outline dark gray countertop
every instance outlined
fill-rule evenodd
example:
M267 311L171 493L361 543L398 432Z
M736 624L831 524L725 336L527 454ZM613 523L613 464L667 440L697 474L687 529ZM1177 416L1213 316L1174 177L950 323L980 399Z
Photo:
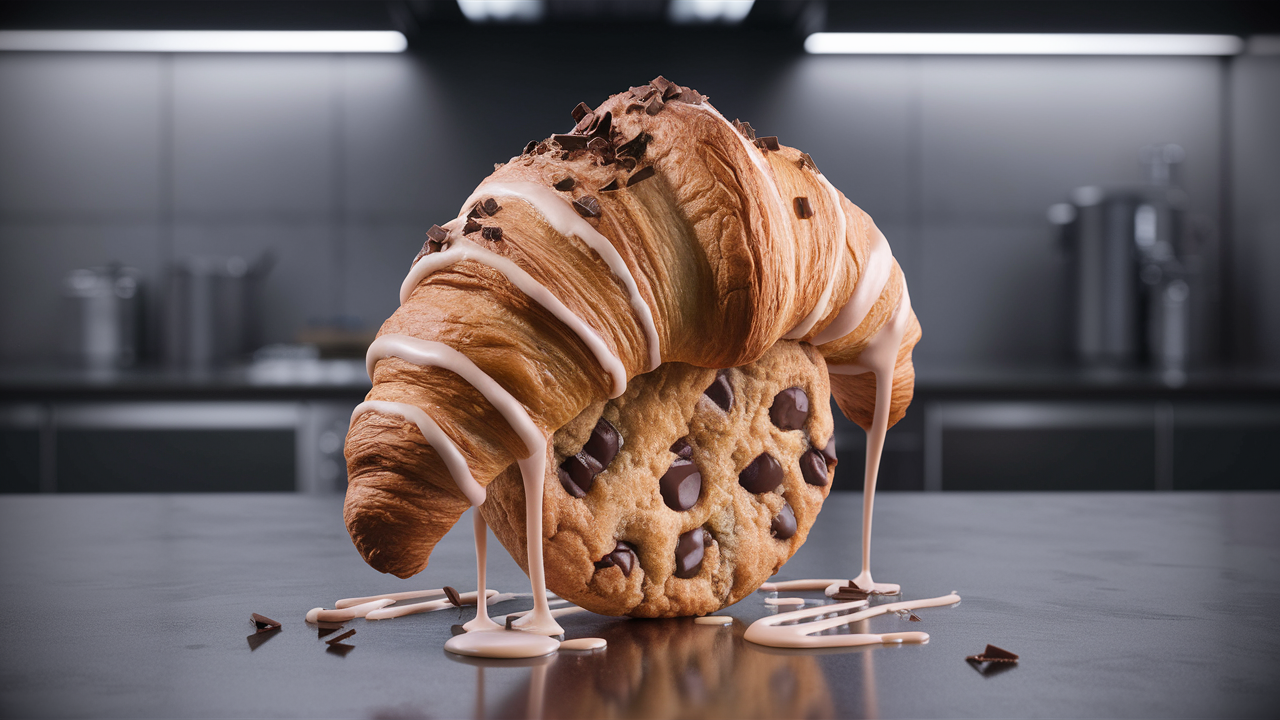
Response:
M729 629L693 625L689 620L643 621L579 615L563 619L568 636L604 635L611 643L604 652L555 656L538 662L464 660L441 649L460 613L446 611L385 621L352 621L354 650L344 657L329 653L302 615L345 596L474 582L468 521L443 540L426 572L409 582L378 574L361 561L342 528L340 498L275 495L0 496L0 605L8 624L0 660L0 714L6 717L506 717L542 713L547 717L1276 717L1280 704L1280 494L884 494L878 499L874 560L877 580L902 583L907 600L958 591L965 600L957 607L921 611L923 624L888 616L870 620L871 631L926 630L933 636L927 645L813 652L770 650L741 640L745 624L767 612L758 594L727 610L740 621ZM859 496L833 495L803 550L783 569L782 578L857 573ZM1005 672L984 677L963 660L989 643L1020 653L1022 662ZM527 592L527 582L501 548L491 543L492 587ZM251 652L251 611L283 621L284 629ZM494 608L500 613L528 605L519 600Z

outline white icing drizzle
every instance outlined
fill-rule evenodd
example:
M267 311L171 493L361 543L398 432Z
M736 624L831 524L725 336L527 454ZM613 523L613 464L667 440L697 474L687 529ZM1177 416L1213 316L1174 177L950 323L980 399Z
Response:
M732 624L735 619L730 616L709 615L694 618L694 624L723 626Z
M890 277L893 264L893 256L887 240L883 233L873 226L875 236L864 267L853 294L834 320L825 329L810 340L812 345L822 345L844 337L855 330L863 321L881 294Z
M608 642L603 638L587 637L589 638L577 638L563 641L560 645L560 650L593 650L605 648Z
M311 623L322 622L345 622L357 618L363 618L370 612L383 608L395 602L394 600L384 598L341 609L327 610L323 608L312 608L306 615L306 620Z
M429 444L437 451L454 481L473 506L477 507L483 503L486 497L485 488L478 483L471 474L469 467L454 443L422 409L416 406L403 403L384 401L365 401L356 406L351 417L351 422L365 413L374 411L389 415L397 415L415 424Z
M364 617L368 620L383 620L430 612L445 610L455 607L448 599L438 599L425 602L405 605L396 605L371 611ZM460 593L459 598L463 605L474 604L481 607L506 601L513 598L514 594L506 593L500 593L495 590L487 590L485 604L477 603L478 591Z
M338 610L369 602L382 599L389 599L395 602L404 600L434 597L441 597L445 595L443 589L426 589L428 590L411 591L342 599L338 600L334 606Z
M844 260L848 253L847 240L847 219L838 192L822 174L815 172L815 175L829 195L833 203L838 222L838 231L836 237L836 257L832 263L825 288L813 310L783 337L787 339L799 339L807 335L820 320L825 317L829 309L830 299L839 270L844 266Z
M766 592L799 591L806 591L823 590L832 584L837 584L847 582L846 580L836 579L804 579L773 582L764 582L757 591Z
M656 369L661 363L661 347L651 310L641 294L631 271L614 245L574 210L568 200L549 187L529 182L494 182L486 181L479 186L466 201L461 212L465 213L481 196L511 197L524 201L540 214L556 232L563 236L575 236L596 252L606 264L614 276L622 282L628 294L631 306L643 328L648 344L649 370Z
M400 299L403 305L422 280L434 272L464 260L473 260L501 272L514 285L530 298L545 308L578 335L594 356L601 367L613 379L611 398L620 396L625 390L627 379L626 369L621 361L605 343L600 335L544 286L510 260L487 250L469 241L464 237L450 235L450 248L421 257L410 271L401 286Z
M775 598L765 598L764 602L766 605L779 606L783 606L804 605L806 601L802 598L796 597L779 597Z
M885 604L848 614L807 622L798 622L805 619L843 610L867 606L866 600L803 609L762 618L750 624L743 637L756 644L782 648L843 647L875 644L900 643L923 643L929 640L928 634L921 632L874 634L859 633L827 635L814 635L820 632L892 612L945 606L958 604L962 598L953 593L942 597Z

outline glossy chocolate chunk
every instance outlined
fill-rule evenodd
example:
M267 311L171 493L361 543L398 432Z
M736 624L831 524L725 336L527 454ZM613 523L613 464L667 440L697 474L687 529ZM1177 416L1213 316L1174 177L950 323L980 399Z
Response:
M674 453L679 457L688 459L692 457L692 447L686 438L682 438L678 440L671 446L670 451Z
M754 142L756 139L755 131L749 123L735 119L733 123L734 128L741 134L749 140Z
M765 136L756 139L755 144L762 149L776 151L780 150L780 146L776 136Z
M828 468L824 456L817 449L810 449L801 456L799 463L802 476L807 484L821 487L828 484Z
M626 156L638 159L643 156L648 143L652 140L652 136L647 133L640 133L633 139L619 146L615 153L620 156Z
M693 578L700 571L704 555L706 542L705 529L698 527L680 536L677 543L675 554L675 576L684 579Z
M566 150L585 149L588 139L585 135L563 134L556 134L552 136L552 140Z
M479 222L474 219L468 219L463 228L463 234L470 234L481 230L483 226Z
M585 196L581 198L573 201L572 205L577 213L583 217L588 218L599 217L601 214L598 201L593 197L589 196Z
M567 177L555 183L554 188L559 191L569 191L575 186L576 182L573 177Z
M793 209L798 219L810 219L814 214L811 205L807 197L800 196L793 199Z
M565 459L559 467L557 473L563 487L571 495L576 498L582 498L590 491L594 483L595 477L602 469L595 458L581 452Z
M625 576L629 577L633 569L638 562L634 547L628 543L619 540L614 550L595 563L595 568L600 569L616 566L620 568Z
M278 629L282 627L280 623L257 613L251 613L251 620L255 626L258 632L269 631L267 630Z
M501 208L501 207L494 198L487 198L480 205L485 213L491 216L497 213Z
M533 152L536 148L538 144L538 140L531 140L524 148L521 155L527 155Z
M588 149L594 152L602 153L610 148L608 141L599 137L593 137L588 144Z
M627 181L627 186L630 187L634 186L640 182L653 176L655 171L653 166L647 166L638 170L629 177Z
M456 607L461 607L462 603L460 595L456 589L450 586L444 586L443 589L447 599L450 603Z
M482 228L482 237L487 240L494 241L501 241L503 237L502 227L492 226Z
M665 504L670 508L677 511L686 511L696 505L701 493L702 479L699 469L690 459L678 458L672 464L660 480L660 490Z
M594 458L598 463L601 469L607 468L617 454L622 442L621 436L614 426L602 417L597 422L583 448L582 452Z
M591 108L584 103L586 102L581 102L570 112L575 123L579 121L589 113L592 112Z
M610 135L612 127L612 115L611 111L607 111L599 116L597 121L593 125L588 134L594 137L607 140Z
M646 114L652 116L656 115L661 111L664 106L661 94L655 94L648 102L645 107Z
M604 186L600 188L600 192L610 192L618 190L620 186L616 177Z
M427 232L428 237L433 241L438 242L443 242L448 238L448 233L444 229L437 225L433 225Z
M828 467L834 467L838 461L836 451L836 437L833 435L825 447L821 449L821 453L825 459Z
M734 398L734 393L732 388L724 371L720 371L715 380L704 392L716 405L727 412L732 406Z
M749 492L757 494L771 491L780 485L784 478L783 469L777 460L767 453L762 453L739 474L739 483Z
M802 429L808 417L810 408L809 399L804 390L798 387L792 387L783 390L776 395L770 410L770 417L775 426L785 431Z
M772 519L771 526L771 532L773 536L778 539L785 540L794 536L797 530L797 522L792 508L789 503L785 503L778 514Z

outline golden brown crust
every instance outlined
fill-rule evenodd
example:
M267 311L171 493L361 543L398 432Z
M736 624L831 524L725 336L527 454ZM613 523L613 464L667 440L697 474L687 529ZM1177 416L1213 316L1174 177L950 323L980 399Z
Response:
M646 132L651 137L636 168L652 166L657 173L633 187L604 191L612 181L624 183L633 170L590 151L529 152L499 167L486 182L533 182L549 187L571 176L576 187L560 194L569 201L590 195L600 203L600 216L587 220L619 250L653 316L663 360L708 368L736 367L755 361L815 308L830 278L835 277L827 312L806 337L813 337L830 323L855 291L875 236L868 217L840 195L838 205L799 151L784 146L758 154L708 105L670 100L656 116L635 108L635 99L624 92L609 99L596 112L612 112L612 149ZM458 349L523 403L536 425L551 434L608 395L610 380L579 336L492 269L468 259L425 278L379 331L438 341ZM353 540L371 566L404 577L424 569L432 547L468 506L440 459L409 421L371 411L353 420L346 447L349 477L345 516ZM597 332L633 377L650 370L645 330L632 309L624 286L580 239L559 235L530 205L506 198L499 213L482 221L502 228L501 241L468 238L524 268ZM369 398L423 406L456 443L478 483L487 485L526 451L499 412L476 391L446 370L418 367L393 358L378 362ZM904 282L897 265L867 320L845 337L817 348L833 364L850 362L892 314ZM832 379L833 392L845 414L866 427L874 404L874 380L868 375ZM909 350L920 335L913 317L895 376L893 421L903 414L914 384ZM807 198L814 216L800 219L792 205L796 197ZM838 213L844 214L846 231L841 248Z

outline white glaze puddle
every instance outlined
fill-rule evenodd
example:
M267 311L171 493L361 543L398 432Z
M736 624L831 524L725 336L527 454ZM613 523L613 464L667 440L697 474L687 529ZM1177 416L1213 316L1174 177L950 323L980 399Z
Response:
M559 650L581 651L601 649L607 647L607 641L602 638L577 638L575 639L567 640L560 643Z
M903 643L923 643L928 641L929 635L923 632L909 632L880 634L860 633L825 635L814 634L891 612L954 605L960 603L960 597L953 593L942 597L886 604L843 615L804 622L800 621L844 610L865 607L868 603L864 600L793 611L763 618L752 623L745 632L744 638L754 643L773 647L790 648L843 647L876 644Z
M445 649L456 654L478 657L497 658L527 658L543 656L556 651L560 645L559 641L551 637L530 633L499 630L481 630L453 636L445 644Z
M694 624L723 626L732 624L734 620L731 616L727 616L709 615L709 616L694 617Z

